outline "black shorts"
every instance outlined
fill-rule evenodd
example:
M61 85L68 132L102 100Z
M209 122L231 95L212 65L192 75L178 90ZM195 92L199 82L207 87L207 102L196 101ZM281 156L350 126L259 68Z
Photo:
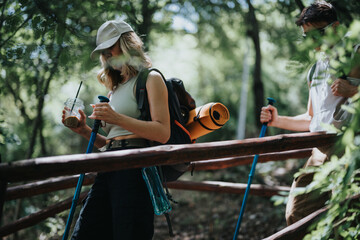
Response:
M154 215L153 208L146 185L142 177L141 169L129 169L103 173L98 173L94 183L86 198L73 231L72 240L89 240L93 239L116 240L132 240L139 239L143 240L152 239L154 232Z

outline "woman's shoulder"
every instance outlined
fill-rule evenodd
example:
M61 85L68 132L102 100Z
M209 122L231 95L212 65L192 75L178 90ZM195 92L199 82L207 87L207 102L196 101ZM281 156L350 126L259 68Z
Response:
M148 76L146 84L147 89L156 89L156 91L157 91L164 88L165 90L166 88L165 82L161 74L155 71L151 71Z
M162 81L162 75L157 71L150 71L148 75L148 81L150 78L157 79L161 79Z
M147 83L154 83L158 84L160 82L164 82L164 80L162 76L159 72L155 71L150 71L148 75Z

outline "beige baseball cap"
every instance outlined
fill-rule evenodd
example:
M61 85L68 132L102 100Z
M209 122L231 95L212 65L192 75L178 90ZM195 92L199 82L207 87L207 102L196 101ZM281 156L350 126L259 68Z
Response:
M121 20L112 20L106 22L99 27L97 34L96 43L97 47L93 50L91 54L91 58L94 59L94 58L99 52L112 46L116 43L122 34L128 32L133 32L133 30L130 25L125 22Z

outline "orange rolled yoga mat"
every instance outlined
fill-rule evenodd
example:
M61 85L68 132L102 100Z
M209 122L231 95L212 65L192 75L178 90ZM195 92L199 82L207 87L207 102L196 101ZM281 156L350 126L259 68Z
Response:
M195 109L190 111L189 115L189 119L186 125L187 130L190 132L192 140L196 139L213 131L220 128L229 120L230 116L228 109L221 103L216 103L212 102L199 107Z

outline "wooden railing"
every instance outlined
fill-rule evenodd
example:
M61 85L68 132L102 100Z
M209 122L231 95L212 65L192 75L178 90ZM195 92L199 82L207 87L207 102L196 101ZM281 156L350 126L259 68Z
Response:
M312 147L328 146L337 140L336 135L320 133L298 133L280 135L269 137L226 141L185 145L168 145L139 149L134 149L101 153L66 155L40 158L0 164L0 207L4 201L33 196L46 193L75 187L78 178L76 174L88 173L85 178L84 185L88 185L93 183L95 176L94 172L102 172L133 168L137 168L155 165L164 165L191 162L189 170L193 171L222 169L242 165L251 164L254 154L259 154L258 162L281 161L292 158L302 158L310 156ZM5 236L20 230L34 225L69 208L71 204L71 198L69 198L9 224L0 227L0 237ZM188 190L224 192L228 193L243 194L247 184L216 182L209 181L197 183L188 181L177 181L168 183L169 188ZM283 191L288 191L290 187L271 187L253 184L250 193L254 195L271 196ZM10 184L24 181L33 181L26 184L6 187ZM87 196L85 191L80 198ZM0 212L2 216L2 206Z

